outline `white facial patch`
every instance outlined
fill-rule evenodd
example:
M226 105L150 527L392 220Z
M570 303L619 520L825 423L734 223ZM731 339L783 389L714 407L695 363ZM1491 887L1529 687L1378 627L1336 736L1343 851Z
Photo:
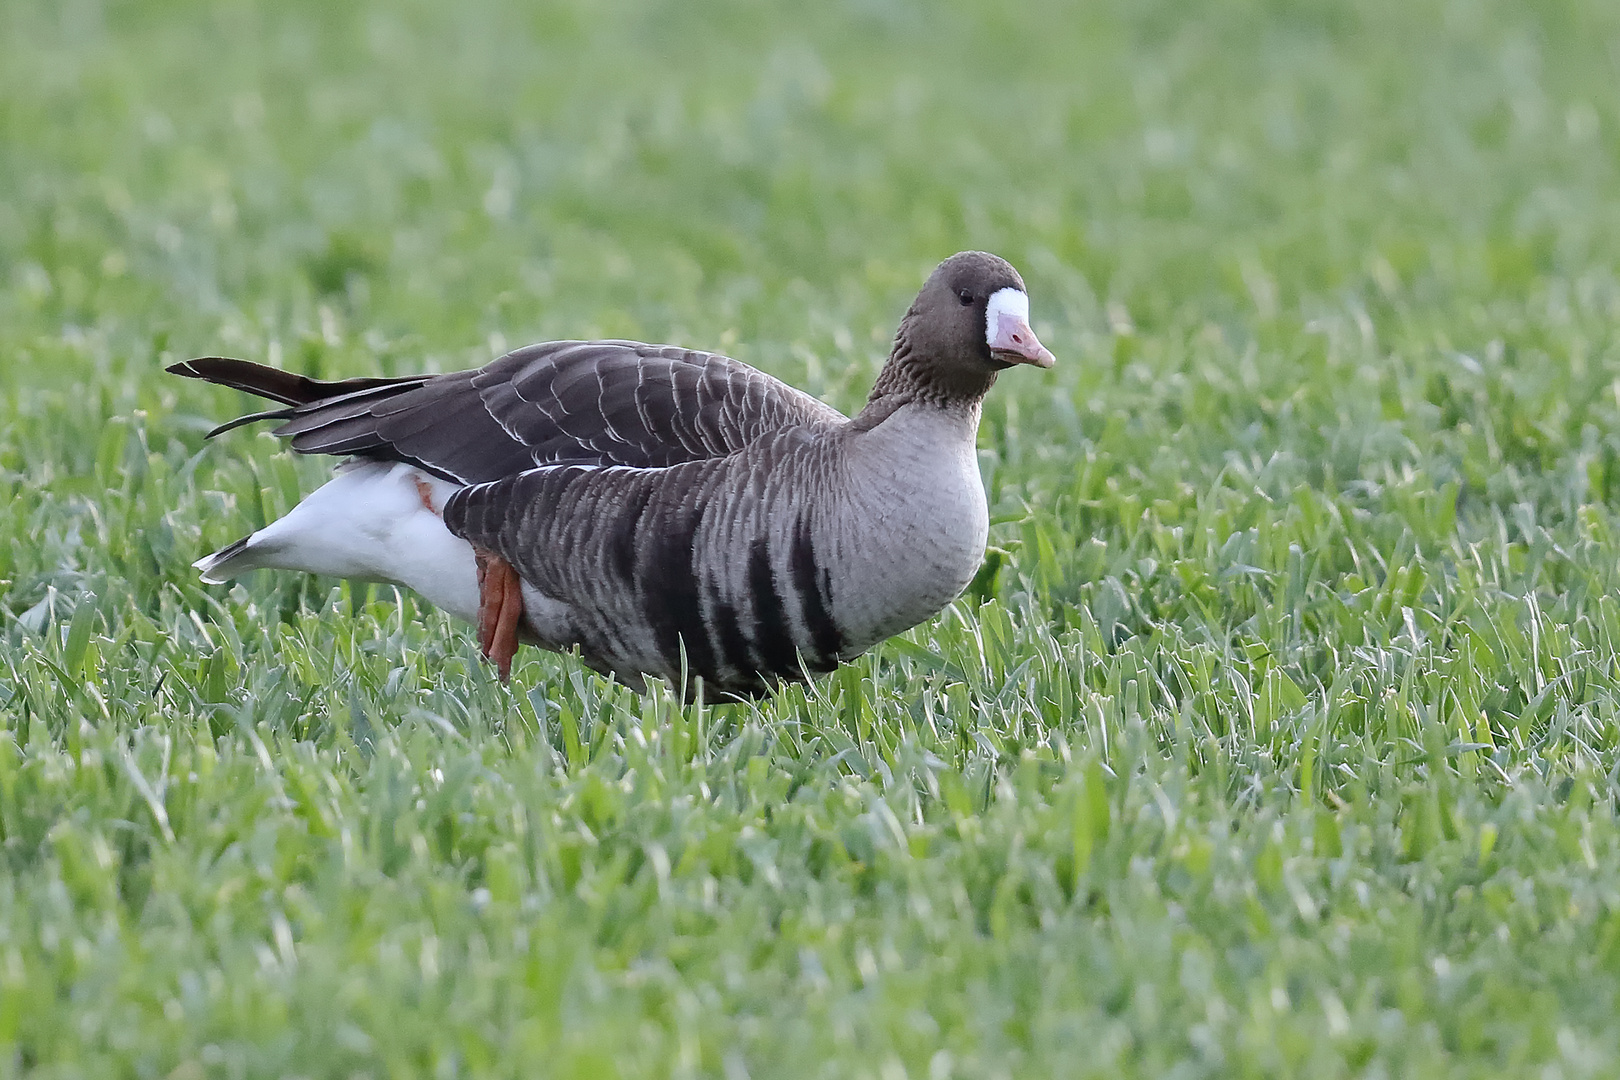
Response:
M1013 287L1005 287L992 294L988 302L986 312L986 342L992 346L996 344L997 332L1003 316L1015 317L1020 322L1027 323L1029 312L1029 301L1026 292Z

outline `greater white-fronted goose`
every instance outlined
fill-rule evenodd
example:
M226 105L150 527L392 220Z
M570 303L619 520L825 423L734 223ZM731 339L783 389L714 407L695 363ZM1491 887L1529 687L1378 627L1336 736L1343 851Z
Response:
M822 673L937 613L970 582L982 561L989 519L974 447L982 400L1000 371L1020 362L1048 368L1054 361L1030 328L1025 284L1010 263L985 252L964 252L939 265L908 309L865 408L853 418L743 363L710 353L626 341L550 342L519 349L478 370L442 375L319 381L240 360L210 357L175 364L167 370L250 392L287 406L237 419L210 434L272 418L295 452L343 455L351 462L283 518L195 564L215 584L255 569L277 568L399 584L478 627L482 650L506 680L519 639L558 651L578 648L586 664L640 689L647 673L678 681L684 671L701 678L712 694L754 696L777 682Z

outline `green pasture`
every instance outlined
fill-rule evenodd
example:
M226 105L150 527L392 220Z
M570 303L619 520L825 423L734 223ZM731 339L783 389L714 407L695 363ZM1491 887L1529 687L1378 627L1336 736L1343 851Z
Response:
M772 1078L1615 1077L1620 1071L1620 10L1611 0L829 0L825 3L430 0L10 0L0 5L0 1077L761 1077ZM749 705L682 704L677 687L638 697L562 656L524 651L509 690L480 662L472 632L390 588L263 574L227 588L202 586L188 563L283 512L329 471L250 429L203 441L245 398L160 373L170 361L223 352L329 377L472 367L529 340L612 335L719 349L854 410L927 270L961 248L994 249L1022 269L1055 370L1009 372L989 399L979 445L994 518L987 565L958 604L823 681Z

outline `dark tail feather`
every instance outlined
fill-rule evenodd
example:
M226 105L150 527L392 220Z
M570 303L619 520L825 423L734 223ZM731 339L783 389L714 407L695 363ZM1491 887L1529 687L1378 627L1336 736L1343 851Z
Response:
M210 439L245 425L264 420L284 420L293 415L294 408L269 410L244 415L217 426L207 433L206 438Z
M359 391L397 385L400 390L410 389L424 381L425 376L388 377L360 377L334 381L319 380L244 360L219 357L206 357L172 364L166 370L170 373L230 387L291 406L297 406Z
M213 584L222 584L233 576L228 564L245 552L252 538L251 534L234 542L219 551L196 561L192 565L199 570L203 581Z
M205 357L173 364L166 369L169 373L229 387L284 404L289 409L264 411L243 416L219 426L209 433L210 438L249 423L270 419L289 419L298 407L361 392L392 389L396 393L416 388L426 380L427 376L387 377L359 377L333 381L319 380L244 360L219 357Z

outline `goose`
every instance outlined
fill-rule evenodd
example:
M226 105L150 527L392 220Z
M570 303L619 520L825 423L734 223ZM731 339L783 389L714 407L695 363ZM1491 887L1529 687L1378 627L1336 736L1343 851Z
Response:
M322 381L235 358L207 357L173 364L168 372L252 393L282 406L222 423L208 437L269 419L294 452L345 457L335 477L280 519L193 564L209 584L268 568L396 584L477 628L481 653L507 682L519 641L580 655L586 665L641 691L649 674L677 683L693 675L714 695L743 699L825 673L939 612L962 592L982 565L989 516L975 449L982 402L1000 372L1019 363L1049 368L1055 360L1030 328L1026 285L1011 264L993 254L963 251L937 266L907 310L865 407L852 417L744 363L713 353L620 340L547 342L517 349L479 369L448 374Z

